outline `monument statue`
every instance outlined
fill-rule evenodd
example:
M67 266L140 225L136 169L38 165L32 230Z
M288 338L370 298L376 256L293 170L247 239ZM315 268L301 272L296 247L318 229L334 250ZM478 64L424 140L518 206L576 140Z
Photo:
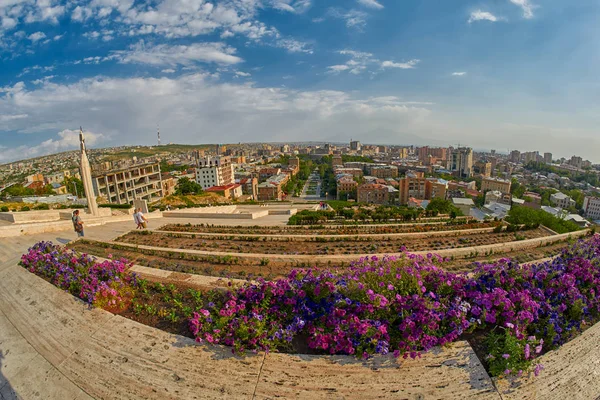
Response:
M80 146L81 150L80 159L80 172L87 200L88 206L88 211L91 215L96 216L98 215L98 208L94 191L92 183L91 174L91 169L88 157L87 157L84 138L82 129L80 126Z

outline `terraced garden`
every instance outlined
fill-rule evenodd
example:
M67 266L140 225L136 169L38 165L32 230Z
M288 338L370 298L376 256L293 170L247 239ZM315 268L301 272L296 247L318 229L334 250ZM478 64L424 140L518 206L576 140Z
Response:
M351 237L331 237L325 236L307 237L303 240L294 240L290 238L273 236L269 237L265 236L227 236L197 237L192 234L166 233L146 231L133 231L118 238L117 242L139 245L178 249L210 251L224 253L272 254L295 255L345 255L354 254L358 255L396 253L406 251L411 252L471 247L546 237L550 233L542 227L519 232L483 233L479 231L473 231L465 232L457 236L420 237L416 238L391 235L383 238L356 235Z
M341 226L333 225L287 226L238 226L195 224L169 224L159 227L159 231L221 234L252 235L351 235L374 234L413 233L488 228L494 228L502 223L497 221L482 222L462 220L455 221L427 222L416 224L403 223L399 224L345 225Z

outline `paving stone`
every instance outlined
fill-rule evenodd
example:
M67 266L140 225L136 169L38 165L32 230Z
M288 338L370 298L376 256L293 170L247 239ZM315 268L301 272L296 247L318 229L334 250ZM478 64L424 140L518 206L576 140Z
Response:
M255 388L263 356L234 357L229 349L218 346L207 347L198 345L191 339L167 333L115 315L112 320L94 335L89 342L61 364L58 368L87 393L96 398L152 399L251 399ZM94 379L89 379L92 372Z
M39 354L14 327L0 309L0 388L9 382L10 379L18 375L19 371L33 360Z
M15 377L10 378L8 385L2 390L7 392L3 396L10 399L11 391L19 397L26 400L33 399L55 399L59 400L68 399L93 399L75 385L46 360L41 355L37 355L31 362L24 366Z
M42 279L16 265L0 272L0 308L18 331L26 338L33 348L54 365L58 365L85 342L98 329L113 315L98 309L91 309L81 301L77 300L70 294L60 290Z
M457 342L446 348L435 350L423 355L421 359L396 360L392 357L378 357L366 362L349 357L297 355L271 353L267 355L256 391L256 399L288 398L311 399L459 399L500 399L483 367L467 342Z
M499 379L495 383L504 400L534 400L600 399L600 324L596 324L584 332L578 337L554 351L549 352L538 360L544 367L539 377L529 376L517 380Z

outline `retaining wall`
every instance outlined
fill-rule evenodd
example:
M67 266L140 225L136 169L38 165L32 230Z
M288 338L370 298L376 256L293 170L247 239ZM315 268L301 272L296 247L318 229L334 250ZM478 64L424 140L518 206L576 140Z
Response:
M200 250L184 249L141 245L112 241L111 244L132 248L189 254L223 256L232 256L240 258L257 259L267 258L271 260L286 262L308 261L317 264L329 261L343 261L348 262L366 256L373 256L382 257L386 255L391 256L402 256L406 253L363 254L323 255L301 255L268 254L248 253L224 252L217 252ZM541 238L496 244L454 249L421 251L409 252L418 255L437 254L443 257L454 257L463 258L474 254L483 255L489 254L489 255L518 250L524 250L562 241L570 237L575 238L581 237L588 234L588 230L581 231Z
M39 222L56 221L60 219L58 210L31 210L33 211L9 212L0 212L0 219L14 223L32 223Z
M0 226L0 238L12 237L22 235L30 235L71 230L74 229L69 217L69 220L59 220L35 223L19 224ZM91 217L83 213L81 217L85 227L103 225L107 223L116 222L132 221L132 217L128 215L101 217ZM149 219L153 219L162 217L162 212L152 212L144 215Z
M236 211L237 207L236 205L228 205L226 206L202 207L187 209L178 210L170 211L164 211L163 214L164 217L172 218L204 218L198 215L205 214L232 214ZM210 217L203 217L208 218Z

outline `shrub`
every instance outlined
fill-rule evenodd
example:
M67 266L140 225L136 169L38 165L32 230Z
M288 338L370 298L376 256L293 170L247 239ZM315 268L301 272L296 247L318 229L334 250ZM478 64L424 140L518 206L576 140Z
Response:
M9 210L10 209L6 206L1 206L0 209L1 212L8 212Z
M24 206L19 210L22 211L30 211L30 207L28 206Z
M49 204L45 203L41 203L34 206L34 210L48 210L50 209Z
M105 204L100 204L97 206L103 208L120 209L129 209L133 207L133 205L129 204L120 204L109 203Z

